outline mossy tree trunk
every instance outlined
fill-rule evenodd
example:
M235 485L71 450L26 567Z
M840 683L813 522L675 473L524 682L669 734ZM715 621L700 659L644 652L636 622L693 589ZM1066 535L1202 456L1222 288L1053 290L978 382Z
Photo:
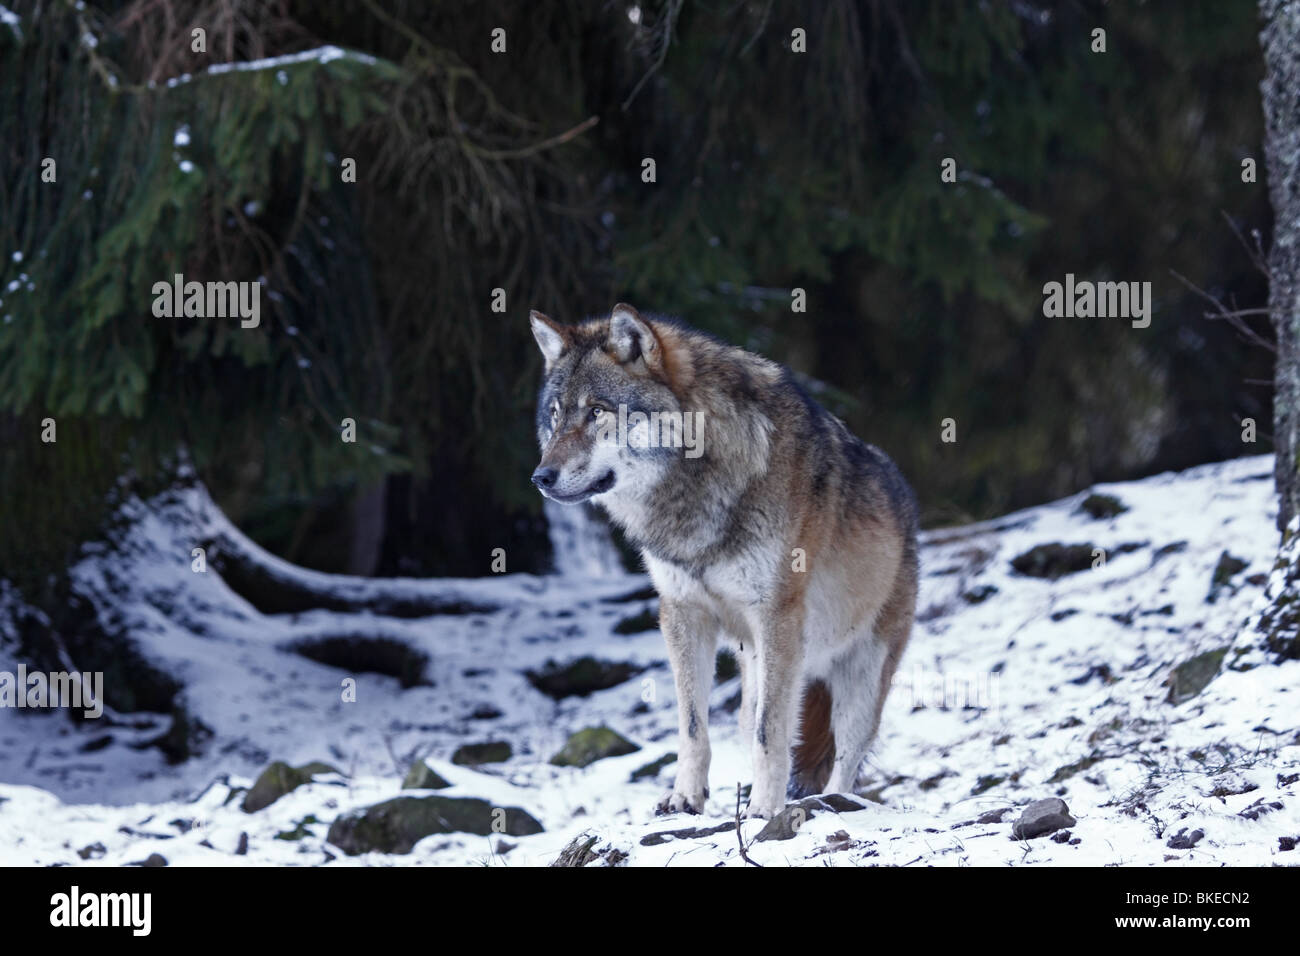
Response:
M1270 290L1269 307L1277 338L1274 409L1275 481L1279 498L1278 525L1283 535L1261 608L1244 629L1246 635L1263 634L1261 646L1277 663L1300 656L1300 455L1300 0L1260 0L1265 76L1261 86L1265 123L1264 142L1270 198L1274 215L1274 232L1268 260Z
M1264 25L1261 36L1266 72L1261 86L1265 121L1265 151L1270 197L1274 213L1274 232L1269 258L1270 284L1269 306L1277 337L1277 361L1275 377L1274 422L1276 458L1275 479L1279 497L1278 527L1284 529L1300 510L1300 384L1300 0L1261 0L1260 9Z

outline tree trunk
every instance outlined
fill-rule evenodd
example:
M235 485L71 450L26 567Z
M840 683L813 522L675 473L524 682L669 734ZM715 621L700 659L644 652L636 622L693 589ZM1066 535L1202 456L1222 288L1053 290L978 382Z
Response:
M1265 125L1265 159L1275 228L1269 256L1270 286L1269 307L1277 338L1274 410L1275 480L1279 498L1278 527L1283 530L1300 510L1300 477L1297 473L1300 449L1300 0L1259 0L1264 25L1261 36L1266 75L1261 85Z
M1265 77L1261 85L1265 121L1264 144L1274 228L1268 263L1270 288L1269 307L1277 338L1274 409L1275 481L1279 499L1278 524L1283 539L1259 609L1242 630L1248 641L1263 635L1262 649L1277 663L1300 657L1300 516L1300 356L1300 0L1260 0Z
M385 530L387 507L387 479L385 478L356 494L352 507L352 529L347 574L367 577L374 575L379 563Z

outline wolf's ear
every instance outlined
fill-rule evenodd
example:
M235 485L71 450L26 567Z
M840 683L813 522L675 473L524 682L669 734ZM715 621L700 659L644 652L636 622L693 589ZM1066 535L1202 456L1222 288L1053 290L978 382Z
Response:
M549 370L562 355L570 344L564 328L539 311L534 310L530 312L531 329L544 357L546 369Z
M649 369L658 369L662 364L663 357L661 345L654 331L632 306L620 302L611 310L608 345L615 358L623 365L642 357Z

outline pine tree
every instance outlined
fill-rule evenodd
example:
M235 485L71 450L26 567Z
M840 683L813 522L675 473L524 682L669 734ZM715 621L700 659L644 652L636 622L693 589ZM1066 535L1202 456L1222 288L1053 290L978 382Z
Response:
M0 546L0 572L57 573L109 512L105 493L164 487L181 452L241 526L291 560L392 573L476 573L491 546L508 542L524 566L542 567L531 470L537 358L524 318L532 306L574 320L630 299L786 361L856 430L891 449L917 484L930 521L996 513L1107 479L1241 452L1223 408L1266 419L1268 397L1241 382L1259 369L1168 275L1170 268L1248 299L1261 290L1217 216L1223 207L1250 225L1267 218L1263 192L1233 185L1240 150L1258 142L1258 46L1251 7L1203 0L1115 8L880 2L715 5L668 0L561 4L142 0L26 3L0 29L0 71L9 106L0 117L0 428L17 452L0 463L0 525L29 532ZM1163 317L1145 334L1042 318L1041 286L1069 271L1096 279L1155 279ZM265 280L262 327L151 316L151 286L179 272L194 280ZM1109 30L1111 54L1093 54L1086 39L1098 24ZM948 416L961 421L956 447L932 440ZM41 421L58 420L59 443L40 443ZM344 418L357 423L356 443L339 440ZM56 160L57 182L41 181L43 159ZM809 310L791 311L794 288L805 290ZM364 517L380 544L351 531ZM205 52L194 51L194 26L205 25ZM356 160L356 183L341 176L344 159ZM642 181L644 160L656 161L656 182Z

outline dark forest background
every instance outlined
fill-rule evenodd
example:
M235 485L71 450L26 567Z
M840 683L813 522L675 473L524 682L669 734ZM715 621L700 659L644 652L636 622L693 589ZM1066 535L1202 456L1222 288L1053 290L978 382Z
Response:
M1050 3L950 0L459 2L180 0L8 3L22 26L0 28L0 572L37 596L104 525L116 500L166 486L186 459L240 527L284 558L322 570L421 575L487 574L493 548L506 547L511 571L546 569L550 555L540 501L528 480L537 456L531 421L541 362L526 322L530 307L570 322L628 300L646 312L671 314L791 365L857 433L887 449L915 485L928 525L985 517L1109 481L1270 449L1272 356L1207 311L1174 271L1234 309L1263 307L1268 284L1251 257L1255 230L1267 248L1270 215L1262 171L1258 9L1251 0ZM261 327L243 331L233 319L154 319L152 285L179 272L197 281L265 278ZM1070 272L1081 279L1153 282L1156 312L1148 330L1115 319L1044 319L1041 286ZM331 44L359 53L211 74L209 65L283 56ZM1260 160L1259 183L1242 182L1244 158ZM1259 422L1259 442L1242 445L1244 417ZM44 418L57 419L58 443L40 442ZM958 442L940 442L942 419L957 420ZM792 313L790 289L807 290L807 312ZM357 421L358 442L340 442L342 419ZM944 158L956 159L958 183L940 181ZM57 182L41 182L44 158L57 160ZM793 29L806 30L807 53L791 52ZM193 27L206 29L206 53L192 51ZM657 182L642 182L643 159L655 159ZM356 183L339 175L344 158L356 159ZM506 53L492 52L493 29L505 29ZM1106 53L1091 50L1096 27L1106 30Z

